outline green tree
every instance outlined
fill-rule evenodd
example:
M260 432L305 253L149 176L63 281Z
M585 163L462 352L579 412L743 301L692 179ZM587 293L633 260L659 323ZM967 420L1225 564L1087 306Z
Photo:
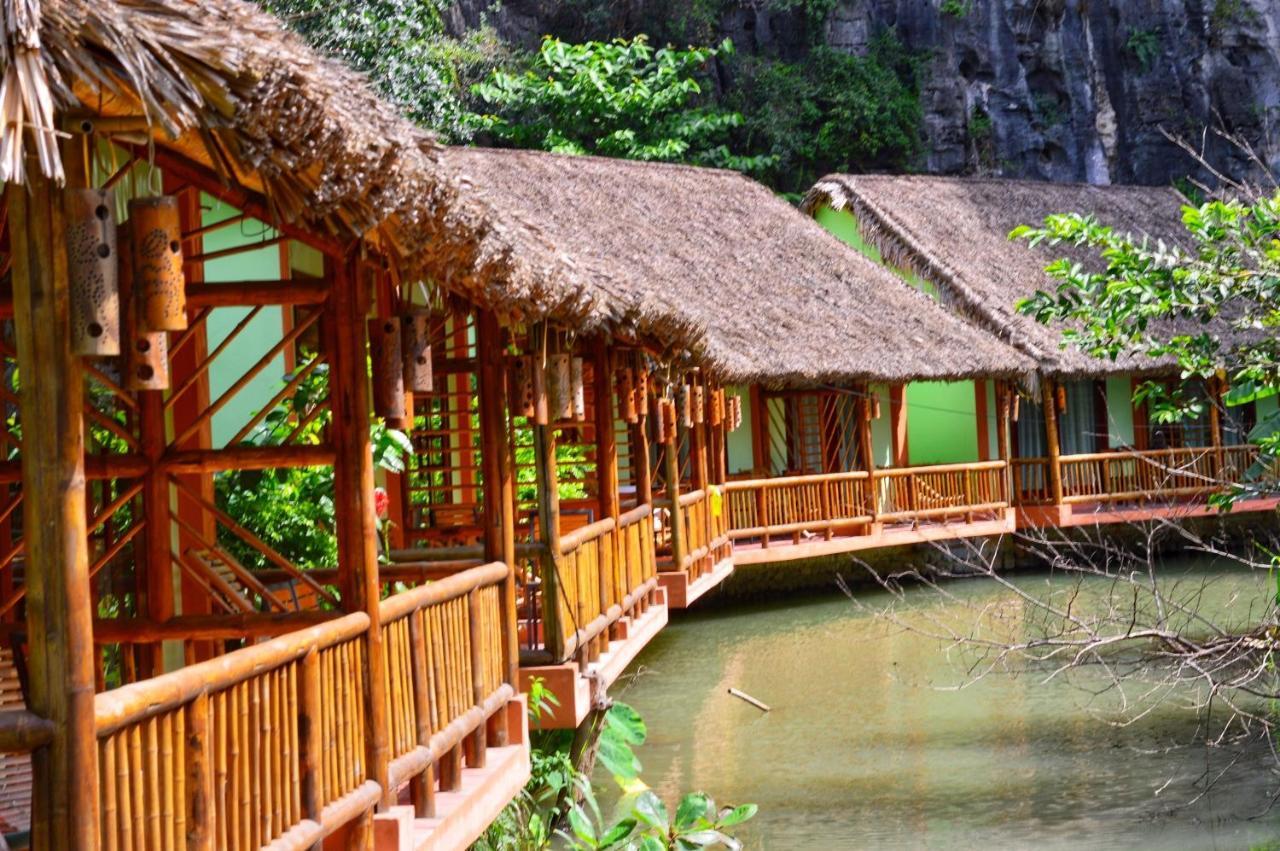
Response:
M1182 208L1187 237L1185 247L1141 238L1101 225L1093 216L1074 214L1050 216L1041 227L1019 227L1010 236L1036 243L1076 247L1097 255L1100 262L1087 265L1068 258L1055 261L1046 270L1057 282L1054 292L1041 291L1018 307L1042 322L1064 322L1064 342L1100 358L1113 359L1127 355L1175 358L1185 378L1227 377L1232 387L1224 402L1234 406L1275 395L1280 387L1280 200L1280 193L1251 202L1217 201ZM1280 443L1280 411L1262 419L1249 437L1263 446L1263 457L1250 473L1253 479L1275 460ZM1162 395L1158 385L1149 385L1139 391L1156 399L1170 417L1198 414L1199 400L1177 394Z
M509 57L491 29L483 27L457 39L446 35L441 12L450 4L443 0L264 0L263 4L318 49L367 74L379 93L401 108L410 119L441 134L451 141L466 141L469 133L470 86Z
M488 113L475 117L475 126L496 143L512 147L643 160L683 162L755 171L770 164L770 158L735 155L729 148L730 132L744 122L740 114L705 104L699 76L711 59L732 52L732 44L726 40L719 48L653 48L643 34L631 40L570 44L548 36L523 74L497 70L473 90L489 107Z
M850 55L821 45L814 47L803 62L791 63L765 58L743 58L739 64L728 102L746 116L741 132L748 150L774 158L761 177L776 189L786 192L803 192L820 176L835 171L901 170L910 166L920 153L922 113L918 94L921 63L888 32L874 39L866 56Z

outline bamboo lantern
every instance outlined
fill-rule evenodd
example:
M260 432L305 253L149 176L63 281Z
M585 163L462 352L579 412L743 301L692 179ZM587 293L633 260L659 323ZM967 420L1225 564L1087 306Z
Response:
M534 415L534 386L532 360L529 356L519 356L511 358L510 369L510 379L508 383L509 407L513 416L521 416L532 419Z
M635 377L633 389L634 407L638 418L644 418L648 409L647 403L649 392L649 374L646 369L638 368L634 372Z
M586 415L583 371L584 367L583 359L579 357L573 357L570 362L570 392L572 397L573 419L579 422L585 421Z
M663 399L658 402L658 416L654 417L655 431L655 441L662 444L675 441L676 433L676 406L673 400Z
M430 340L430 314L424 311L414 311L406 314L401 320L402 334L402 352L404 359L404 382L409 392L430 393L433 389L433 377Z
M723 423L724 417L724 393L722 389L717 389L712 392L710 399L710 424L714 427L718 427Z
M129 202L130 217L133 223L133 238L135 291L141 313L139 317L144 327L152 331L174 331L187 329L181 235L177 197L160 196L135 199Z
M1019 419L1020 405L1020 395L1014 394L1012 398L1011 420L1016 423Z
M369 345L372 373L373 406L375 415L384 419L389 428L403 429L407 418L405 399L404 361L402 355L402 333L400 320L396 317L370 318L368 324Z
M615 372L616 388L616 393L622 419L629 423L635 423L637 419L637 413L635 405L634 384L634 371L629 367L621 367Z
M109 189L68 189L65 196L68 273L70 284L70 326L73 350L78 354L97 357L119 355L121 351L118 246L116 225L113 213L115 207L114 192Z
M547 393L547 365L534 362L532 369L533 391L533 417L536 425L548 425L550 420Z
M148 331L141 325L139 297L134 288L132 234L131 223L127 223L118 235L118 242L124 248L117 251L119 292L121 311L124 382L126 389L134 391L169 389L170 382L166 331Z
M676 405L678 409L678 421L686 428L690 428L694 425L693 415L690 409L691 405L691 390L689 385L681 383L677 389Z
M574 420L574 404L571 374L571 356L566 353L556 353L548 355L546 379L550 417L556 420Z
M880 420L882 413L882 408L880 396L876 394L873 398L871 418L875 420Z
M729 399L730 423L730 430L735 432L740 429L742 422L742 409L740 396L734 396Z
M1066 393L1064 385L1058 384L1055 389L1055 397L1057 412L1061 414L1066 412Z
M696 384L692 386L692 411L694 424L704 424L706 417L706 411L705 388L700 384Z

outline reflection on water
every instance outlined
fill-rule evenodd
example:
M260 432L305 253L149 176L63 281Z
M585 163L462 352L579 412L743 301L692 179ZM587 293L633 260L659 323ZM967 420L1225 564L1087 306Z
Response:
M1228 753L1196 745L1196 719L1172 704L1123 729L1098 722L1085 692L1067 682L1043 684L1033 677L989 677L961 691L945 689L963 677L936 642L874 618L835 593L677 618L632 666L642 673L620 697L637 708L649 724L650 740L640 751L646 778L670 802L682 792L701 788L723 803L756 802L761 814L739 834L752 849L935 848L1247 848L1280 836L1280 810L1265 811L1277 784L1275 764L1264 743ZM1236 610L1266 578L1180 566L1168 570L1212 579L1214 604ZM990 580L967 580L947 587L965 600L1007 596ZM1212 792L1192 805L1196 779L1238 757L1242 760ZM909 605L945 617L944 607L963 608L923 588L908 592ZM766 715L725 693L733 685L773 706ZM1032 575L1018 581L1042 587L1049 579ZM875 606L878 592L863 590L858 596Z

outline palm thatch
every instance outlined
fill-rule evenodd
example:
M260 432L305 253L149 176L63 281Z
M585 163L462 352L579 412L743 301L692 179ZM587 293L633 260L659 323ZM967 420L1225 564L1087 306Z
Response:
M708 368L727 380L799 386L869 380L897 381L1021 375L1034 369L1029 359L952 315L886 269L851 250L763 186L733 172L684 166L506 150L449 148L440 160L472 202L486 207L493 226L480 243L479 257L519 258L514 270L523 281L539 282L550 303L564 298L579 306L584 328L602 323L660 340L689 343Z
M1112 362L1094 358L1076 349L1061 347L1061 326L1046 326L1016 311L1016 302L1054 284L1043 270L1050 261L1065 255L1084 263L1100 263L1094 254L1061 246L1028 246L1024 241L1011 241L1007 236L1017 225L1037 225L1054 213L1088 213L1117 230L1176 244L1186 239L1179 209L1186 199L1170 187L1100 186L993 179L871 175L830 175L817 182L801 205L810 213L822 204L852 212L862 234L889 263L935 283L946 303L1036 359L1044 373L1064 377L1168 371L1174 361L1131 357Z

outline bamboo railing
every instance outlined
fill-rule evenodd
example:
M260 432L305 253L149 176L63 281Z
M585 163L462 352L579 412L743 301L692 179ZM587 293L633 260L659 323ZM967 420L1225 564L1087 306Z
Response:
M1136 502L1206 496L1242 481L1245 473L1258 458L1258 448L1248 444L1220 447L1188 447L1153 450L1133 450L1060 456L1059 464L1063 504ZM1025 505L1051 503L1049 458L1015 459L1014 466L1018 502Z
M734 540L753 539L768 547L773 538L786 536L798 544L804 534L820 534L828 540L840 533L857 534L859 527L872 522L903 522L955 517L971 520L977 515L1008 508L1007 465L1002 461L981 462L862 471L734 481L726 485L728 533Z
M543 629L549 623L559 634L543 636L545 648L559 647L562 659L578 658L581 664L596 661L609 644L609 628L628 612L644 609L650 593L656 585L656 559L654 554L652 509L646 503L623 513L616 522L610 516L561 536L554 618L541 618ZM539 609L547 605L547 599L540 598Z
M165 851L179 847L239 851L262 848L306 849L375 806L383 794L367 765L365 636L371 623L368 614L355 613L96 696L102 848L112 851ZM441 786L452 789L460 775L460 742L474 734L514 695L513 684L504 681L502 586L508 575L506 564L477 567L388 598L380 604L379 615L387 662L382 680L371 699L386 701L392 749L389 777L393 788L409 782L421 817L430 815L432 771L442 761ZM483 741L471 757L483 759Z
M671 562L668 570L687 573L691 582L711 572L715 566L732 555L732 543L727 493L723 495L719 512L713 510L709 490L697 489L679 495L679 520L681 533L677 546L676 537L667 532L664 539L671 547ZM655 508L671 510L671 500L655 500Z
M278 848L305 849L375 804L382 790L366 776L362 637L369 627L368 615L358 613L96 696L102 843L103 849L167 849L179 846L247 851L272 843Z
M875 520L886 522L915 521L962 515L970 522L974 515L1005 509L1010 504L1006 476L1007 464L1003 460L981 462L897 468L874 471L873 478L880 502Z
M379 613L387 662L382 693L387 702L391 759L388 775L393 789L409 782L420 817L430 815L433 777L438 774L443 789L455 788L459 779L460 746L470 735L482 734L487 720L514 696L514 684L505 681L502 588L509 574L505 563L493 563L464 571L388 598L381 603ZM483 742L472 747L473 759L484 752Z
M767 546L770 537L789 534L796 538L804 532L822 532L829 540L838 528L870 522L873 512L868 484L869 476L865 471L732 481L726 485L727 520L732 539L758 538Z

